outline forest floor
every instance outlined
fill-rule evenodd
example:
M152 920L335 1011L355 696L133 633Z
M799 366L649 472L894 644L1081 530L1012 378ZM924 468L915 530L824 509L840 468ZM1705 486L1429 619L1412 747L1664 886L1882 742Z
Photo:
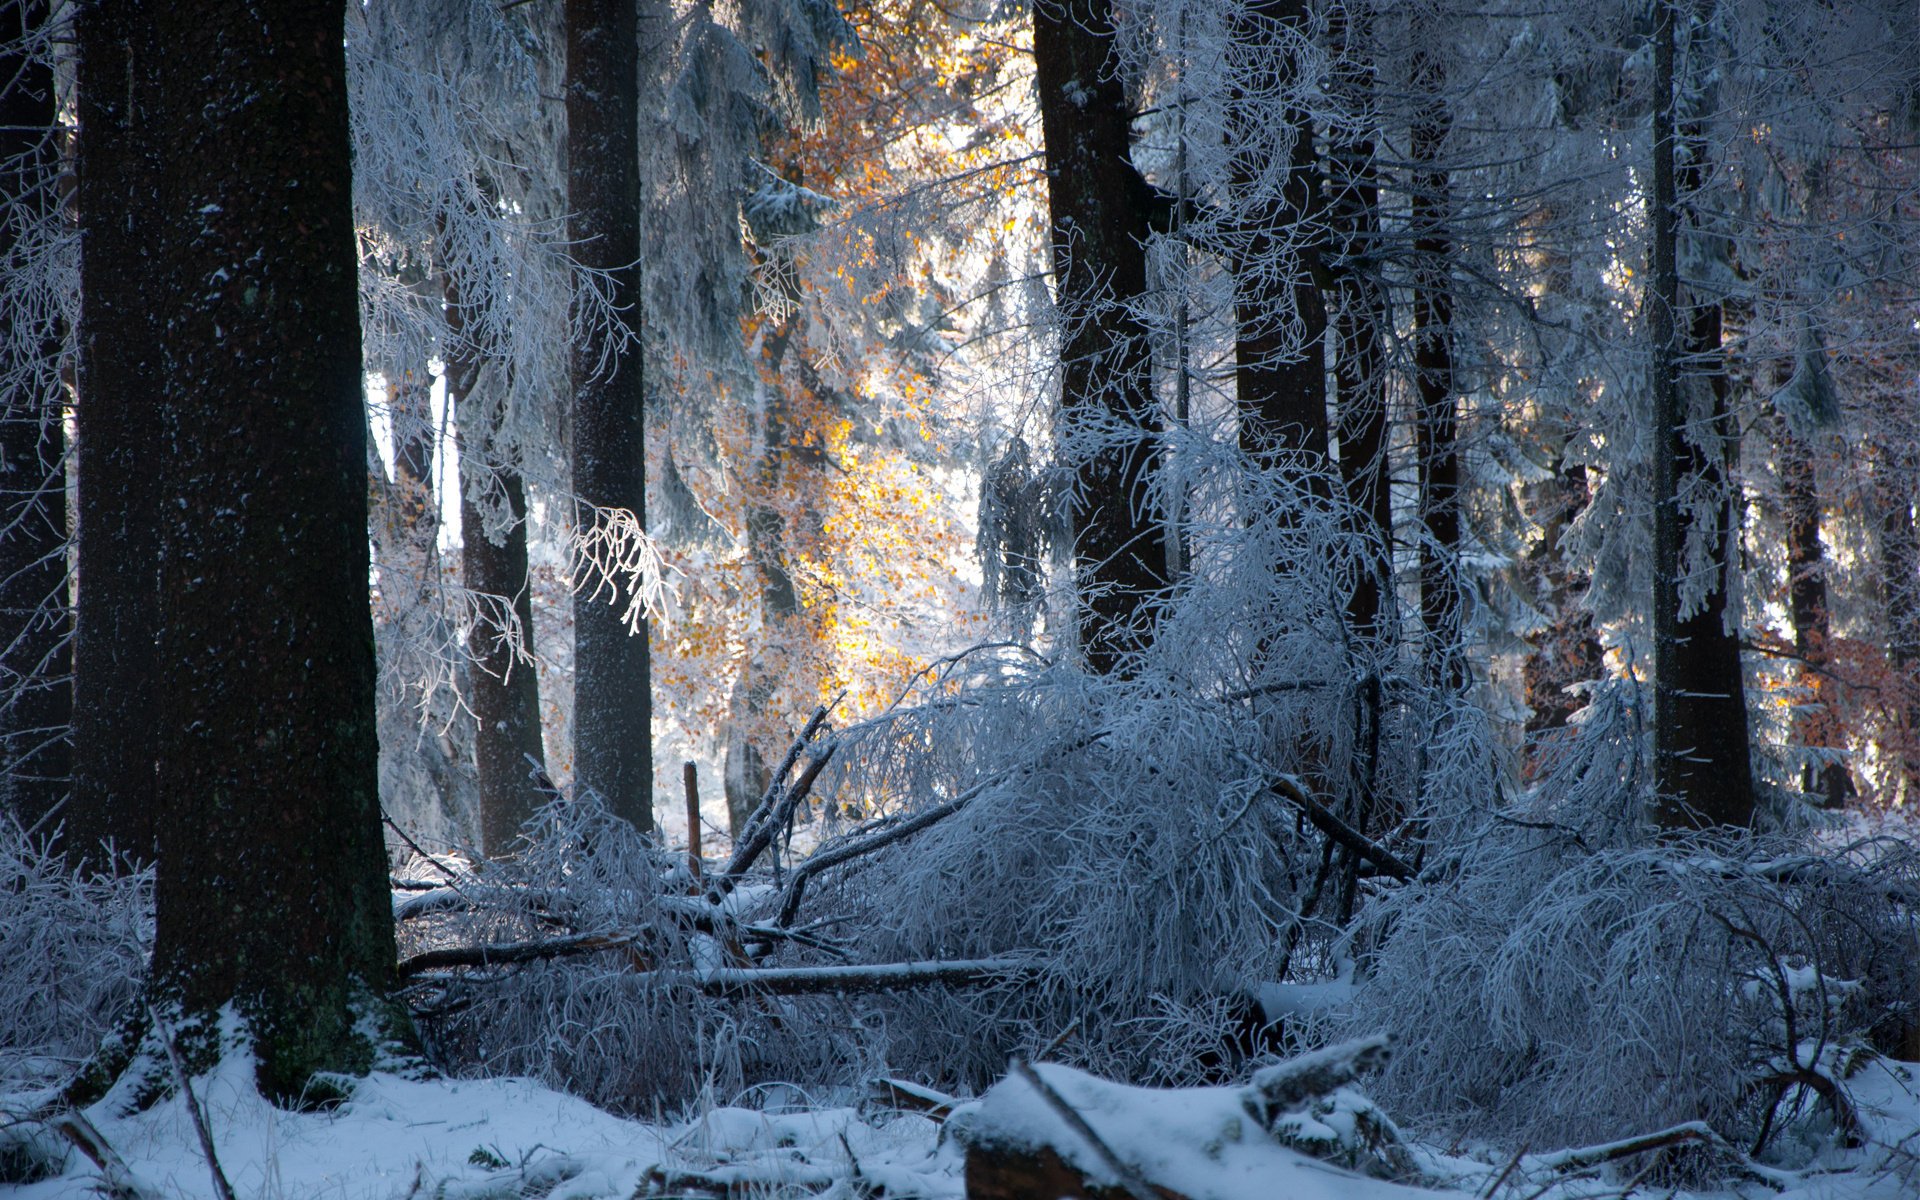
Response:
M762 1088L732 1104L709 1103L678 1119L627 1120L525 1079L419 1080L379 1072L356 1084L350 1101L330 1112L300 1113L273 1106L254 1090L250 1061L234 1055L192 1086L234 1200L413 1200L584 1200L589 1197L817 1195L826 1200L962 1197L964 1152L951 1129L968 1124L966 1106L944 1124L915 1113L811 1103L792 1088ZM1539 1200L1696 1196L1783 1197L1795 1200L1909 1200L1920 1195L1920 1067L1876 1059L1849 1082L1863 1122L1860 1147L1818 1150L1796 1172L1770 1170L1724 1190L1692 1193L1656 1183L1643 1154L1588 1171L1570 1171L1558 1157L1410 1145L1424 1188L1382 1182L1241 1133L1238 1090L1224 1088L1159 1093L1110 1085L1062 1068L1042 1068L1048 1081L1079 1104L1118 1155L1194 1200L1405 1200L1436 1196ZM46 1129L8 1129L14 1178L25 1150L53 1168L51 1176L7 1187L21 1200L116 1195L122 1200L221 1199L188 1104L178 1095L133 1115L118 1114L112 1094L83 1115L111 1153L105 1170ZM1030 1101L999 1106L999 1119L1047 1119ZM37 1096L0 1092L0 1112L28 1112Z

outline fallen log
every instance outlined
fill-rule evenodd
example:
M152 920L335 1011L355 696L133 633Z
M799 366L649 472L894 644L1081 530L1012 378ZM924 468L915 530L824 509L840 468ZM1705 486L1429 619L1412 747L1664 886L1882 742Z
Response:
M1279 1129L1270 1133L1258 1116L1282 1101L1296 1105L1289 1112L1302 1115L1334 1106L1347 1113L1367 1103L1342 1082L1380 1058L1383 1044L1370 1038L1268 1078L1266 1092L1250 1087L1150 1089L1115 1083L1057 1065L1015 1068L976 1103L961 1107L946 1124L965 1153L966 1194L974 1200L1029 1200L1058 1197L1079 1200L1204 1200L1249 1195L1328 1195L1328 1172L1334 1173L1343 1200L1409 1200L1434 1194L1375 1176L1346 1172L1331 1164L1351 1155L1334 1154L1319 1160L1297 1149L1282 1113L1273 1118ZM1355 1145L1355 1155L1372 1155L1371 1147Z

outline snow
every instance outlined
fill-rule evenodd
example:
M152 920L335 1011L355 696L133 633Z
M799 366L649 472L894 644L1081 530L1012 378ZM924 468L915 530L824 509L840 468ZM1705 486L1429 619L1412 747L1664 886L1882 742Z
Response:
M956 1110L945 1129L923 1115L790 1103L807 1098L795 1089L761 1090L766 1109L711 1104L679 1121L625 1120L526 1079L418 1080L380 1072L358 1081L348 1102L330 1113L297 1113L274 1107L257 1094L251 1060L238 1052L194 1082L226 1176L238 1197L477 1200L538 1195L558 1200L645 1195L671 1189L700 1195L739 1185L840 1199L862 1194L956 1200L963 1196L964 1146L992 1142L1052 1146L1095 1182L1119 1186L1098 1154L1031 1085L1015 1074ZM1619 1165L1612 1179L1561 1173L1553 1155L1453 1157L1414 1147L1427 1187L1371 1179L1281 1146L1263 1131L1246 1106L1244 1087L1149 1089L1115 1083L1063 1066L1039 1065L1036 1072L1124 1162L1153 1182L1199 1200L1417 1200L1421 1197L1497 1195L1565 1200L1617 1195L1644 1159ZM1800 1172L1767 1171L1772 1186L1750 1185L1739 1194L1807 1200L1911 1200L1920 1190L1920 1069L1875 1058L1849 1081L1867 1139L1860 1150L1826 1149ZM211 1199L215 1192L183 1099L175 1096L139 1113L121 1113L116 1092L85 1113L150 1197ZM27 1121L0 1131L0 1148L24 1135L64 1162L57 1176L11 1189L20 1200L66 1200L95 1195L100 1172L43 1127ZM0 1111L19 1113L28 1096L0 1097ZM1687 1197L1663 1187L1645 1194Z
M1197 1200L1268 1200L1279 1195L1294 1200L1404 1200L1436 1194L1428 1190L1367 1178L1282 1147L1267 1136L1245 1106L1242 1089L1226 1087L1156 1090L1115 1083L1064 1066L1041 1065L1034 1069L1121 1159L1147 1179ZM1031 1085L1011 1076L954 1115L950 1123L960 1140L1030 1146L1048 1144L1098 1185L1122 1186L1100 1156Z
M717 1106L686 1122L654 1123L623 1119L525 1079L415 1080L378 1072L356 1083L351 1100L331 1113L299 1113L273 1107L254 1089L252 1060L235 1053L193 1085L207 1115L222 1168L238 1197L467 1198L543 1195L558 1200L629 1196L677 1173L818 1187L851 1177L856 1162L865 1179L891 1181L888 1194L959 1195L959 1159L951 1147L936 1148L937 1127L924 1117L876 1114L865 1120L850 1107L780 1114ZM117 1115L112 1095L85 1114L152 1197L213 1198L213 1184L182 1098L175 1096L139 1114ZM18 1200L94 1197L99 1173L82 1155L68 1150L59 1176L14 1188ZM38 1144L54 1148L54 1134L41 1130ZM0 1105L17 1112L16 1098Z

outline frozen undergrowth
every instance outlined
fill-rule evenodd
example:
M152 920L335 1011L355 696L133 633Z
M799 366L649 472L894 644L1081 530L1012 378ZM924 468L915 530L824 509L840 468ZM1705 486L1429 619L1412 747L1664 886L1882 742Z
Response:
M28 836L12 819L0 815L0 1086L32 1082L57 1083L91 1056L139 993L152 934L152 870L115 876L74 873L49 853L45 840Z

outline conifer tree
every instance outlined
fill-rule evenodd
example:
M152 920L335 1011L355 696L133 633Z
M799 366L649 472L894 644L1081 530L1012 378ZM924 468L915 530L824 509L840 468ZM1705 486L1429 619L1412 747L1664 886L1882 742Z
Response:
M142 258L139 338L105 322L128 311L89 307L83 337L96 368L86 380L87 402L141 415L158 436L140 458L150 475L159 461L158 558L138 556L158 577L152 672L136 680L139 701L153 712L158 867L152 989L183 1030L211 1032L213 1014L231 1004L246 1023L264 1093L298 1099L317 1072L366 1070L373 1051L361 1020L388 985L395 955L376 792L373 642L367 598L367 500L342 9L292 2L166 6L109 0L78 14L85 149L80 199L92 280ZM130 224L144 240L132 248L110 232Z

